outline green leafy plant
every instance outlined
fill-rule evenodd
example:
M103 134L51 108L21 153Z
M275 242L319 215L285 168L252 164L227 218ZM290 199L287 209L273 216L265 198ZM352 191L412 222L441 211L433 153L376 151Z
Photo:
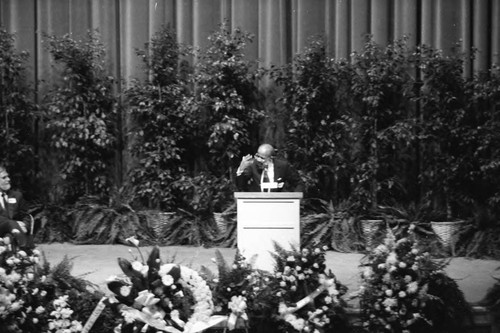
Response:
M477 304L488 307L492 316L492 331L499 327L500 323L500 279L495 277L496 283L488 289L486 294L482 300ZM500 269L498 268L495 270L497 271Z
M467 186L469 161L472 152L470 148L474 144L469 131L476 126L475 121L471 122L473 116L467 105L468 101L471 97L471 90L467 88L467 80L463 75L464 55L458 52L446 57L441 51L422 46L419 50L419 67L422 72L422 83L418 100L422 110L422 122L423 160L422 179L427 197L433 204L444 212L447 220L458 218L470 213L462 209L467 203L471 203L471 193Z
M458 256L472 257L477 258L485 258L500 259L500 238L499 234L500 228L498 224L498 215L494 210L484 206L476 206L474 209L474 213L472 219L472 223L460 231L457 236L458 240L456 246Z
M262 116L262 111L257 107L258 93L256 84L257 74L251 63L245 59L244 51L246 44L252 41L252 36L238 28L231 31L228 27L228 22L223 22L218 29L208 37L209 45L204 49L196 53L197 61L193 78L195 91L193 96L184 99L183 103L188 123L193 124L191 128L191 135L187 138L191 144L186 151L196 158L192 163L203 170L207 170L216 176L232 176L233 172L232 166L234 158L239 158L242 154L251 144L255 128Z
M409 103L413 97L415 80L411 73L414 61L405 39L397 40L383 49L369 37L362 52L354 54L352 58L354 75L352 85L352 91L354 98L358 101L354 109L356 122L355 130L356 142L353 200L359 203L361 210L365 212L376 211L379 202L389 202L396 199L406 199L401 194L404 188L402 175L411 159L412 153L412 145L416 139L415 132L415 116L411 111L413 106Z
M286 141L286 153L289 160L297 166L306 182L306 195L336 202L347 198L349 192L342 188L342 184L348 183L352 169L352 156L351 152L353 117L349 111L351 101L347 98L350 87L350 80L354 74L349 64L343 61L336 61L328 56L323 38L314 38L309 43L306 49L300 54L296 56L290 64L279 67L272 67L269 72L270 76L282 90L282 95L278 99L285 109L286 127L287 132Z
M47 36L47 45L56 65L60 65L62 82L60 86L56 88L48 94L46 104L47 129L49 130L51 146L55 149L60 161L60 174L65 201L73 202L82 195L105 195L109 191L111 170L109 166L113 156L113 151L116 140L115 129L116 98L113 93L113 85L114 79L105 72L105 52L104 47L99 41L97 33L89 32L86 40L75 40L69 33L61 37L53 36Z
M164 245L183 245L206 246L212 245L217 237L217 229L213 224L213 220L207 217L208 216L203 217L182 209L179 209L167 225L165 225L158 237Z
M176 199L175 204L177 208L174 218L162 229L159 237L165 244L172 245L192 245L225 244L229 246L235 242L235 224L231 225L231 229L221 234L215 223L213 216L214 211L228 210L227 213L231 212L231 207L234 208L232 197L233 191L233 186L231 182L223 177L218 178L208 173L203 172L196 176L182 176L172 184L174 198Z
M151 228L152 223L147 218L155 218L146 212L137 212L131 208L128 204L123 203L112 206L96 197L84 197L79 201L69 213L72 219L73 227L73 236L74 242L82 244L110 244L119 243L126 244L126 239L132 234L138 235L146 242L153 242L155 237Z
M29 194L39 194L39 189L28 185L33 184L36 173L36 136L33 125L36 117L36 106L32 101L32 95L33 91L27 82L26 77L25 64L30 55L25 51L18 52L15 48L15 35L8 33L5 29L0 29L0 146L2 153L1 161L9 169L12 182L25 188Z
M266 293L265 289L269 279L269 272L258 270L253 267L252 258L247 259L238 250L231 265L227 263L219 250L216 250L214 260L217 265L217 273L214 273L205 266L202 266L202 274L211 288L213 296L216 313L228 316L228 322L227 326L229 330L238 329L243 329L258 332L263 332L260 329L264 313L271 310L267 305L269 304L264 301L263 293Z
M45 204L38 203L33 204L29 212L35 221L40 224L40 228L35 236L35 242L38 243L65 242L71 240L73 235L72 228L72 220L67 207L54 204Z
M301 243L305 247L321 247L326 246L336 251L345 252L353 252L361 250L363 246L363 242L356 224L356 219L352 211L347 203L336 206L334 206L332 201L328 202L320 199L316 200L310 199L314 204L304 205L307 207L313 206L302 214L301 221Z
M184 173L185 167L182 158L185 148L184 138L188 132L189 126L186 122L186 116L180 106L183 98L187 95L187 85L181 65L181 59L186 50L176 42L175 32L168 27L164 27L155 34L150 42L146 43L144 50L138 50L136 54L142 58L147 79L143 81L133 80L131 88L126 91L129 110L133 120L133 126L130 132L131 146L131 151L137 159L137 165L131 170L130 175L131 182L137 188L136 195L138 200L144 207L167 210L173 210L173 197L171 184Z
M500 67L494 64L489 71L485 73L480 73L473 78L472 82L468 85L468 89L472 90L472 97L469 101L469 118L467 121L467 131L463 141L467 144L467 158L462 163L468 167L470 181L467 185L472 187L474 196L473 199L477 205L484 206L494 215L499 215L498 204L500 200L500 184L497 176L500 166L499 153L498 148L500 145L500 110L498 107L500 100L500 92L499 88L500 80Z
M208 215L215 211L221 211L228 207L233 191L233 187L230 181L223 177L216 177L206 172L202 172L195 176L182 176L171 185L175 189L176 205L178 207L191 212L196 215Z

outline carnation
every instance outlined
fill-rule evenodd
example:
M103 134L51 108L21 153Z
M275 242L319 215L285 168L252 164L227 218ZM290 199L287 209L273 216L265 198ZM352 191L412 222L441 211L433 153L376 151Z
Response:
M396 264L398 260L397 261L397 256L395 252L391 252L388 256L386 260L386 263L392 265Z
M397 306L398 302L397 299L393 298L387 298L381 303L386 307L393 307Z
M174 282L174 280L172 276L168 274L167 274L162 277L162 283L166 286L171 286Z
M417 292L418 290L418 286L417 282L413 281L415 282L410 282L407 287L407 291L409 294L413 294Z
M120 289L120 295L124 297L126 297L130 295L131 290L131 286L127 286L129 285L125 286L122 286Z

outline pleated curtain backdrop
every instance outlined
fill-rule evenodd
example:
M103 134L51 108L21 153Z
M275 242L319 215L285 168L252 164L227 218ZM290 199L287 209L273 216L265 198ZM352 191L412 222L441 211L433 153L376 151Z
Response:
M179 42L202 47L206 45L208 35L215 30L222 20L227 19L233 28L238 27L255 35L255 41L245 50L249 59L258 59L263 66L284 64L303 49L312 35L325 35L329 50L335 58L347 58L351 52L362 48L366 34L372 34L376 42L383 45L404 35L409 36L411 44L426 44L447 52L456 42L461 42L464 52L475 46L479 51L474 61L466 66L466 75L486 69L493 63L499 63L500 43L500 0L0 0L0 25L9 32L16 34L16 48L28 51L31 55L29 69L34 82L42 79L50 81L52 73L50 57L43 44L43 34L60 35L71 33L76 37L85 35L87 31L97 29L107 49L110 73L126 81L141 74L140 60L135 53L135 48L142 48L162 25L169 24L176 30Z

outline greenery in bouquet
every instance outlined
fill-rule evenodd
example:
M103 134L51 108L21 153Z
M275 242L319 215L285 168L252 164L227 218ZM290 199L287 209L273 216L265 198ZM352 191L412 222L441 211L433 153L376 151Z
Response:
M252 259L248 260L237 250L232 265L229 265L222 255L220 251L216 249L216 256L213 260L217 265L218 271L217 275L210 271L207 267L203 266L202 271L208 282L212 290L215 308L216 313L227 316L227 327L229 330L240 329L261 332L260 326L264 321L263 314L270 311L267 286L270 280L270 273L253 268L253 264Z
M139 241L133 237L127 240L138 248L142 260L136 258L132 261L122 258L118 258L119 265L125 275L109 277L107 285L114 295L108 300L110 304L121 313L123 320L115 331L124 333L133 332L155 332L159 331L180 332L196 332L215 324L215 318L211 317L214 309L211 291L205 280L194 270L187 267L171 263L161 263L158 246L153 248L146 262L139 249Z
M279 322L278 330L282 332L309 332L314 333L347 331L346 303L343 297L347 291L347 287L339 282L331 270L327 270L325 263L325 255L326 247L322 249L318 248L311 249L305 248L301 250L294 248L286 250L275 243L275 251L273 255L276 261L276 268L269 284L270 292L274 296L275 310L275 319Z
M77 278L67 279L66 284L62 285L62 275L69 277L69 260L64 261L52 269L48 263L40 266L40 252L36 249L30 251L18 250L12 246L9 238L0 238L0 321L2 325L2 332L10 333L31 332L79 332L82 328L81 321L76 320L68 300L69 296L64 294L76 288L84 288L84 281Z
M384 242L368 254L362 266L360 294L360 304L364 329L369 332L451 332L460 331L466 319L470 313L463 294L456 283L443 272L445 262L433 259L428 252L422 252L413 231L415 226L411 225L406 232L396 235L389 229Z

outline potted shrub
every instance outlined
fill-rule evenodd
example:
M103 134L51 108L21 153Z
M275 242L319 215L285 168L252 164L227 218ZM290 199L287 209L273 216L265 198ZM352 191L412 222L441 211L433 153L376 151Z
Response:
M497 238L499 227L500 210L498 206L500 199L500 184L498 175L500 168L499 158L500 144L500 110L497 106L500 99L500 93L498 89L500 82L500 72L498 66L493 66L488 73L481 73L472 78L469 85L472 98L468 98L468 121L461 137L469 144L464 151L469 153L464 155L460 163L462 167L466 167L467 174L464 178L467 182L464 187L470 191L472 214L472 222L468 228L464 228L460 236L460 241L457 245L461 255L481 257L486 256L496 258L500 258L500 252Z
M353 148L356 168L353 179L353 195L360 204L360 208L367 218L362 220L362 225L366 235L371 236L383 222L380 218L378 210L379 205L400 199L408 186L400 170L406 170L408 161L413 155L413 145L416 139L415 130L415 115L413 111L411 102L414 94L415 81L411 74L414 64L412 52L407 47L406 39L402 38L384 48L375 44L373 40L369 39L362 53L353 53L353 69L355 74L352 80L352 91L356 125L353 130L356 143Z
M60 188L66 202L75 203L82 195L107 195L111 189L112 178L110 165L113 161L113 153L117 139L115 128L116 124L116 98L113 94L114 78L105 71L105 46L99 41L100 35L95 32L89 32L85 40L75 40L70 33L60 37L54 35L46 37L47 46L55 65L59 69L62 80L60 85L53 88L46 96L44 119L46 126L48 142L59 163L57 171L52 173L60 183Z
M469 195L466 187L468 175L466 166L463 162L466 154L470 153L467 149L468 142L464 133L469 117L467 102L470 92L467 88L467 82L463 75L464 56L456 52L451 56L444 56L441 51L423 47L419 51L422 84L419 96L416 100L421 104L421 139L423 155L422 179L426 198L431 205L444 212L442 220L431 221L432 227L443 242L444 247L453 246L455 235L464 222L460 217L467 214L463 209Z
M181 102L186 93L188 84L185 79L180 59L186 54L186 50L176 42L175 32L168 27L162 27L142 49L137 51L137 55L143 60L144 68L144 80L133 80L130 88L125 91L131 123L129 147L134 163L129 173L129 178L136 190L136 202L153 209L163 211L171 211L173 207L173 191L172 184L184 174L186 168L184 155L185 149L182 143L189 131L185 114L181 107Z

